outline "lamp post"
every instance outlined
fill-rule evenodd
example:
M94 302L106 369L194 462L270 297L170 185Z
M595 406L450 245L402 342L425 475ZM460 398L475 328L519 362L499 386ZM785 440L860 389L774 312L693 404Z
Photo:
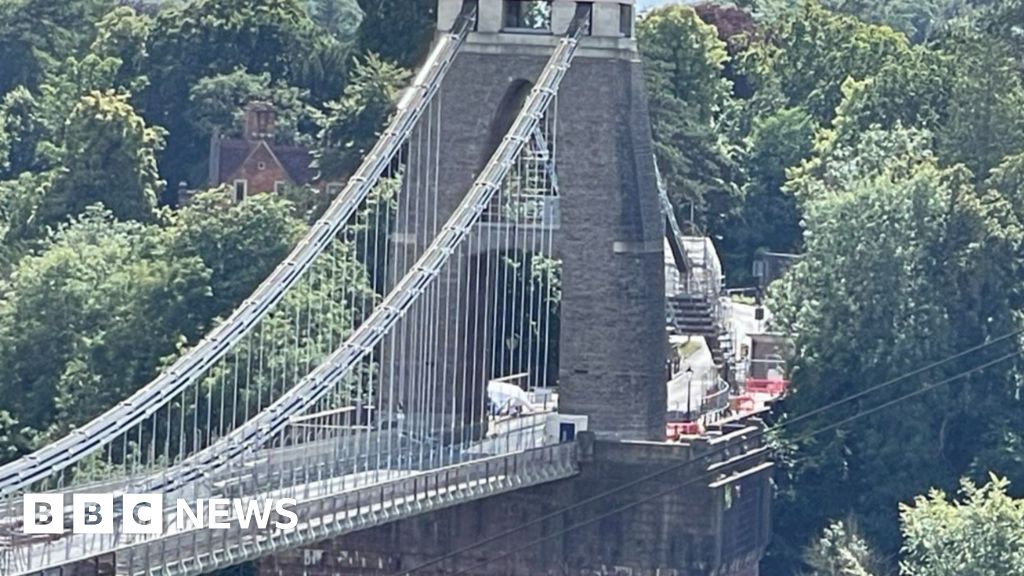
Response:
M686 421L693 422L692 414L691 401L692 390L693 370L691 366L688 366L685 372L686 373L687 393L687 400Z

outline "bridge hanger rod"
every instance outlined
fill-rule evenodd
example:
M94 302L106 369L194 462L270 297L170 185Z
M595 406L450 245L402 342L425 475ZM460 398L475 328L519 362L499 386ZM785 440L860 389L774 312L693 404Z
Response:
M159 376L131 396L81 428L35 452L0 468L0 496L11 494L79 461L143 422L187 387L197 381L211 365L233 348L274 307L309 268L325 246L348 221L368 195L429 104L472 28L476 17L476 3L466 2L456 25L450 33L442 36L399 105L397 111L380 139L325 213L277 268L232 315Z
M334 383L345 377L368 352L372 350L395 325L433 280L486 208L503 181L554 98L575 54L579 38L587 28L591 7L580 3L569 31L556 47L513 124L463 200L434 240L387 297L347 340L344 344L312 372L264 411L211 446L177 466L180 475L168 478L169 485L150 488L168 490L199 478L211 466L228 461L244 453L259 450L263 443L281 430L293 415L303 412L333 388Z

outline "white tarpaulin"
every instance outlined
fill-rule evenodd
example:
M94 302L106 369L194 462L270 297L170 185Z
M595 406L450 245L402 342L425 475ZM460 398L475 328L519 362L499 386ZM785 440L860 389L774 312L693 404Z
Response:
M517 407L529 411L531 406L529 394L516 385L497 380L493 380L488 383L487 394L492 406L493 413L505 413Z

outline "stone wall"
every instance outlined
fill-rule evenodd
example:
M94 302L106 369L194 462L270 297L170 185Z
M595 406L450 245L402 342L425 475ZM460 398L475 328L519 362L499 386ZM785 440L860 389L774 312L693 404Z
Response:
M591 430L605 439L653 440L664 438L665 390L665 308L663 250L664 224L657 195L651 137L641 66L634 51L624 50L601 55L583 47L563 81L557 101L557 160L561 216L554 247L563 262L559 383L562 412L589 416ZM447 218L465 195L503 135L510 112L505 105L538 77L550 53L550 47L503 45L469 46L457 57L439 93L443 153L437 164L442 218ZM454 386L459 393L480 398L488 379L505 375L476 370L469 381L440 377L439 386ZM471 360L473 348L485 352L486 343L449 343L445 352L454 363ZM395 236L402 242L415 242L417 253L429 239L409 229ZM398 371L415 369L417 360L398 358ZM438 280L440 292L469 293L468 289L445 287L446 277ZM459 251L451 265L471 257ZM412 211L428 203L411 201L408 205ZM423 222L426 218L413 214L409 222Z

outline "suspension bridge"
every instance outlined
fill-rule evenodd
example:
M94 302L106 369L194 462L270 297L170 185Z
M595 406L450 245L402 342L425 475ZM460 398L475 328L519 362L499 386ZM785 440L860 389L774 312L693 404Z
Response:
M256 291L206 337L134 394L72 433L0 469L0 572L10 575L49 574L196 575L449 507L574 477L580 470L579 432L611 441L664 441L666 411L666 312L663 252L668 211L663 213L633 29L632 2L440 0L436 43L377 142L322 217ZM124 494L163 493L166 530L159 534L126 534L120 511L111 534L23 534L24 494L64 493L69 519L72 494L113 493L118 507ZM298 524L288 529L232 523L228 529L173 525L176 500L195 505L212 498L295 499ZM692 267L677 237L672 248L680 267ZM503 405L492 392L502 387L515 389ZM670 217L669 238L680 233Z

